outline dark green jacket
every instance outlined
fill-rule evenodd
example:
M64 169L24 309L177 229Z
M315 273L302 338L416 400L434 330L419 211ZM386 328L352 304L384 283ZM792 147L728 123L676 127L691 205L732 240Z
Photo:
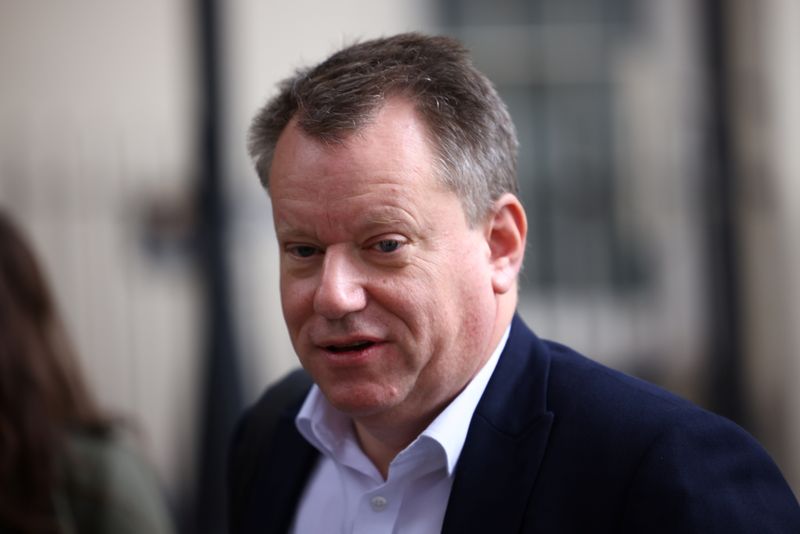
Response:
M67 440L61 468L63 484L54 493L53 497L62 534L173 534L175 530L154 474L121 431L112 431L101 434L72 433ZM9 534L13 532L0 525L0 534Z

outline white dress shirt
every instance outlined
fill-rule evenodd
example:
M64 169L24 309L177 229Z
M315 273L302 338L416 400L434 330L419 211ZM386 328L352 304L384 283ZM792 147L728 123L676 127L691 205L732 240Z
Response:
M316 385L312 387L296 419L297 428L306 440L322 453L300 500L291 532L295 534L341 533L366 534L396 533L409 534L429 534L441 531L444 516L452 485L455 468L465 441L471 418L495 368L508 337L509 326L489 359L465 388L412 443L391 461L386 480L358 445L351 419L331 406Z

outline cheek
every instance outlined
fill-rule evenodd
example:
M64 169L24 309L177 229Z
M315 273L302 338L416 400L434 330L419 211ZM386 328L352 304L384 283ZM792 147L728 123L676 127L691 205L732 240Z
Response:
M452 263L447 271L441 286L438 288L443 304L454 318L454 328L467 332L480 332L485 317L489 315L494 306L494 294L491 282L491 273L488 263L478 249L476 252L463 254Z
M426 359L428 355L441 351L444 347L442 341L452 335L451 329L458 316L462 301L459 295L453 294L454 288L447 279L425 277L410 280L384 300L384 307L403 322L412 340L414 359Z
M310 316L313 311L313 306L314 284L309 280L299 280L291 278L282 277L280 283L280 293L282 309L285 321L293 337L306 318Z

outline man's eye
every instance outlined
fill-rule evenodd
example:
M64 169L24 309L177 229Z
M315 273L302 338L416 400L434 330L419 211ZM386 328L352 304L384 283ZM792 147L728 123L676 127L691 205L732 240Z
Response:
M399 249L403 244L398 240L392 239L385 239L380 241L375 244L375 248L379 251L383 253L390 253L395 251Z
M312 256L318 252L318 249L316 247L308 245L294 245L287 248L288 252L292 255L296 257L303 258L308 258Z

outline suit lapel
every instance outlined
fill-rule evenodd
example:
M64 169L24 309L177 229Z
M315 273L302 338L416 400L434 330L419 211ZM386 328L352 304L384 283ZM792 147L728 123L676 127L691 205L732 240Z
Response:
M515 316L509 339L494 373L472 419L466 440L456 470L454 482L445 517L442 533L497 532L517 532L520 528L540 465L545 452L553 417L546 409L546 392L550 358L545 348L519 318Z

